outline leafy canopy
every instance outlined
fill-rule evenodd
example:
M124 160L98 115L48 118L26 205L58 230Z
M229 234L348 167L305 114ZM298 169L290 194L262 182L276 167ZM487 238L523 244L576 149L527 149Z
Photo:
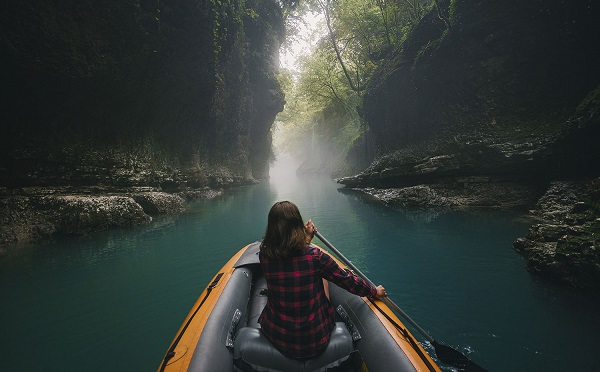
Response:
M362 102L362 93L378 67L394 49L399 47L406 36L419 21L431 5L431 0L309 0L301 3L288 14L286 22L288 37L284 48L291 48L295 42L301 39L300 30L310 12L319 12L324 18L311 53L300 58L299 71L282 71L279 78L286 95L285 110L278 116L276 125L281 136L276 137L275 145L278 149L303 158L319 156L332 156L342 159L352 146L353 142L367 130L361 121L358 110Z

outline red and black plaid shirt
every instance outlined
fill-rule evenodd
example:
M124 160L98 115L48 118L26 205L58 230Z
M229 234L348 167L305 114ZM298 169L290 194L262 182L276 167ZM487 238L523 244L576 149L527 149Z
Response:
M355 294L362 296L376 295L376 288L369 285L363 280L340 268L330 256L314 246L306 246L302 253L284 260L267 258L260 255L260 261L266 277L268 292L268 301L259 319L262 333L285 355L292 358L307 358L319 354L326 346L335 323L335 312L325 294L322 279L326 279Z

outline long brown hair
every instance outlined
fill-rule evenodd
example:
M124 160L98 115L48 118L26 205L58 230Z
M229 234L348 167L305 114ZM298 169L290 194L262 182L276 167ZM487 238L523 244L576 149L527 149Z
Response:
M301 250L305 246L306 240L306 231L302 217L296 205L288 201L281 201L275 203L269 211L266 232L260 247L261 253L268 258L284 259L290 257Z

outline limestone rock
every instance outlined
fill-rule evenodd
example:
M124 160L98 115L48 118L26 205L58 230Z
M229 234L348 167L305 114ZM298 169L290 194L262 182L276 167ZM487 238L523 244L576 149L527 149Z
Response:
M148 223L152 220L132 198L125 196L54 195L47 195L43 196L17 196L0 198L0 246L16 242L46 238L57 235L80 235L102 230L125 227Z
M600 234L600 218L596 217L600 214L600 177L590 182L554 182L538 203L535 213L543 218L542 222L532 226L525 237L518 238L513 245L514 249L523 254L527 259L527 269L535 274L546 277L563 284L586 291L600 292L600 251L598 245Z
M145 213L150 215L171 214L185 212L184 201L180 196L161 192L147 192L145 193L133 194L132 197L143 209Z

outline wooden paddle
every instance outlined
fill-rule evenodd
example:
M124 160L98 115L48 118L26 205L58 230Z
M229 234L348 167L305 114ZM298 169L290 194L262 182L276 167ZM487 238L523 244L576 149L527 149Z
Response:
M459 368L463 371L488 371L469 359L460 352L448 346L441 344L436 341L389 298L384 296L383 301L385 302L394 310L405 319L429 341L433 346L439 359L444 363ZM373 282L363 273L335 247L326 239L322 235L320 232L316 231L315 234L335 255L360 277L368 283L375 286Z

